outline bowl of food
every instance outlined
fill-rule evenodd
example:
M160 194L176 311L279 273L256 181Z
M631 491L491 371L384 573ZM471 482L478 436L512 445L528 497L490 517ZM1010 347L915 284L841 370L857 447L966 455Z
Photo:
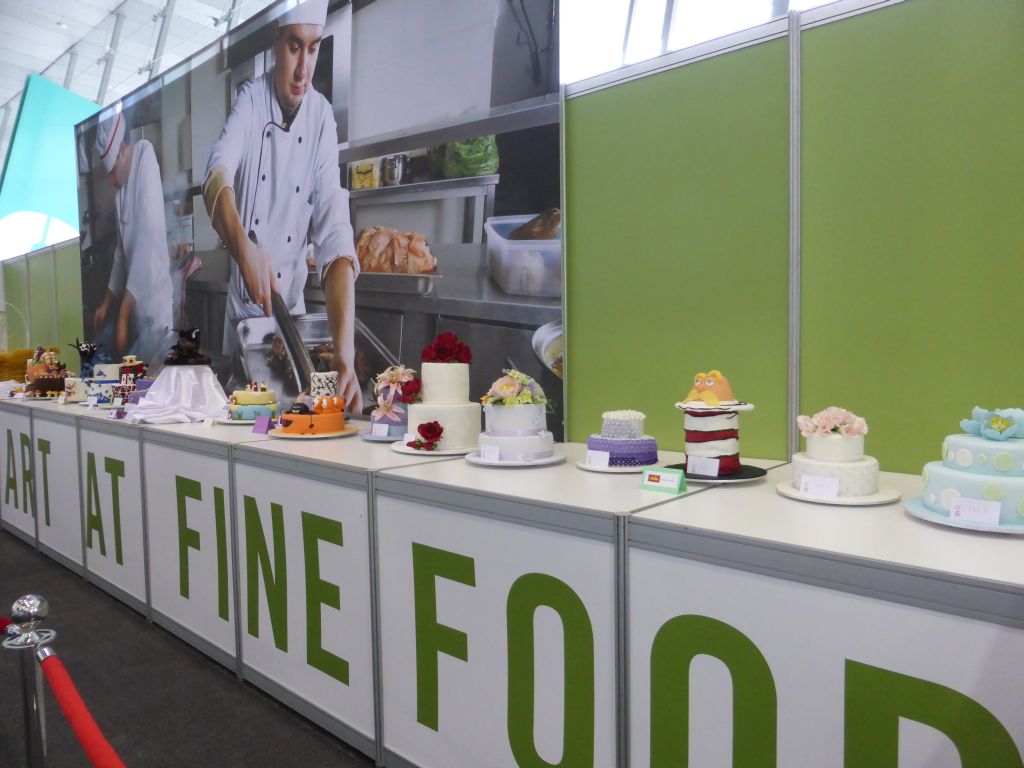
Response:
M564 364L564 351L565 347L562 321L554 321L539 327L534 333L532 339L532 344L535 354L545 367L556 375L559 379L563 378Z

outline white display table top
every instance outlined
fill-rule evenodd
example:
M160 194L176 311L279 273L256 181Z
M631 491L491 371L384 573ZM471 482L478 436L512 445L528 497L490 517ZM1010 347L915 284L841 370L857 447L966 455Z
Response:
M227 425L215 423L212 425L202 422L159 425L155 424L149 424L141 425L146 431L231 445L264 441L270 439L265 435L253 434L251 425Z
M564 463L545 467L515 468L499 468L471 465L462 459L428 467L416 466L381 473L386 477L399 478L471 493L502 497L545 505L571 507L619 515L631 514L643 509L680 499L679 504L686 504L688 497L701 494L711 486L691 485L682 497L674 497L665 493L641 489L641 474L605 474L581 470L575 464L585 458L587 449L584 443L556 444L556 451L564 452L568 457ZM660 465L680 463L684 458L682 453L659 451ZM744 459L746 463L764 467L774 466L780 462Z
M245 447L274 456L305 460L318 464L365 471L375 471L412 465L429 464L433 465L461 457L399 454L391 450L391 444L365 441L357 434L345 438L303 439L268 438L258 442L251 443ZM363 432L369 432L370 426L369 421L351 421ZM224 425L223 430L242 429Z
M792 477L789 465L771 470L764 482L745 486L719 487L690 499L664 504L635 516L633 523L651 522L762 541L767 544L809 549L831 554L1004 583L1019 586L1024 585L1024 543L1017 536L976 532L932 524L911 517L903 508L903 500L921 494L921 476L881 472L880 487L894 487L902 493L901 501L881 506L855 507L832 506L792 500L777 494L776 484Z

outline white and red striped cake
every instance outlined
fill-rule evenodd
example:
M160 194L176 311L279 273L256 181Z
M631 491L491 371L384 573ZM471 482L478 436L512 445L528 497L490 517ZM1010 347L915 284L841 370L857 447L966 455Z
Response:
M754 409L752 404L738 401L733 395L730 383L719 371L713 370L707 373L696 373L693 387L682 401L676 403L676 407L684 412L685 448L687 471L699 475L718 477L727 477L738 473L742 470L739 446L739 412ZM695 459L694 464L700 464L700 470L690 468L690 458Z
M739 413L717 410L699 411L689 410L684 414L685 452L687 459L691 456L718 460L718 476L738 473L740 469L739 440Z

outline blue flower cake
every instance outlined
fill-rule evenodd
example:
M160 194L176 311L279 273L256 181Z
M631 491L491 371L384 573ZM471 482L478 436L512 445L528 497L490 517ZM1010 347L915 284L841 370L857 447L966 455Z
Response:
M923 471L924 488L922 502L934 516L948 518L951 524L994 528L1024 525L1024 410L1016 409L987 410L975 407L971 418L960 421L965 433L946 436L942 449L942 461L928 462ZM998 505L998 520L971 519L972 511L963 509L962 500L975 500ZM995 506L986 505L994 512Z
M639 411L627 410L603 412L601 435L593 434L588 437L587 450L609 452L609 467L635 467L651 465L658 463L657 444L655 438L644 434L645 414Z

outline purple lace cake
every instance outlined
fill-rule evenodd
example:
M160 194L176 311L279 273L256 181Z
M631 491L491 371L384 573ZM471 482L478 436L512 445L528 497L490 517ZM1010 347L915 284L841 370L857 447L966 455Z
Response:
M588 450L607 452L609 456L609 467L628 467L652 465L658 463L657 444L655 439L644 434L644 426L645 414L637 411L610 411L602 414L602 434L589 436L587 443Z

